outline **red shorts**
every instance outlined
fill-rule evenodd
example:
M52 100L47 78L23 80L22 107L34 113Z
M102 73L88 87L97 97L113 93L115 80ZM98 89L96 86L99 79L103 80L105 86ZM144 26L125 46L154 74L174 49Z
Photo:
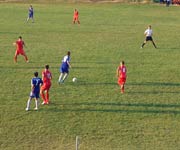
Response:
M78 20L78 16L74 16L73 20L75 21Z
M118 81L119 86L120 85L124 85L126 82L126 78L119 78Z
M25 55L25 54L24 50L16 50L15 55Z
M49 84L43 84L41 88L42 91L49 90L51 86L50 82Z

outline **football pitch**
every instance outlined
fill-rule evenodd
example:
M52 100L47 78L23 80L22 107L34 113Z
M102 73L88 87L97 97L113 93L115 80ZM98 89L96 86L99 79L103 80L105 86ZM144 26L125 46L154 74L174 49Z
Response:
M162 5L152 4L63 4L32 4L35 12L34 15L35 23L26 22L29 4L5 3L0 3L0 76L1 80L0 93L0 150L75 150L75 140L77 135L79 138L79 150L178 150L180 146L180 37L180 7L166 7ZM25 112L26 104L30 90L30 81L35 71L39 71L40 77L45 64L49 64L53 77L50 93L51 105L41 106L37 112L33 110L34 100L31 105L32 111ZM72 68L68 77L64 84L60 85L57 83L59 75L59 67L63 56L66 54L67 50L71 50L71 60ZM127 68L127 80L125 88L125 93L121 94L117 83L116 70L121 60L124 60ZM18 63L14 63L13 59L15 51L15 47L11 44L16 41L21 35L26 44L25 50L30 62L26 64L22 56L18 56ZM147 43L143 49L140 48L144 38L143 33L150 23L154 33L153 38L158 48L156 50L151 43ZM80 25L72 25L73 13L74 7L79 10ZM77 77L77 83L72 82L73 77Z

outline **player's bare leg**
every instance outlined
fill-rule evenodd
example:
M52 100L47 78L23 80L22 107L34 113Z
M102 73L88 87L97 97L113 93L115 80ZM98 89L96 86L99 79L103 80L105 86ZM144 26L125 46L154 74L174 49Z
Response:
M73 19L72 23L75 24L76 20L77 19Z
M34 23L34 18L30 18L28 17L26 22L28 23L29 20L32 19L32 23Z
M27 23L29 20L29 16L27 19Z
M14 57L14 62L17 63L17 57L18 55L16 51Z

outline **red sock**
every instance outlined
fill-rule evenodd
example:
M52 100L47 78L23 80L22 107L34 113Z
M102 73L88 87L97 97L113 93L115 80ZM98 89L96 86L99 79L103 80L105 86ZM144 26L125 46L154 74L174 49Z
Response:
M28 61L27 55L25 58L26 61Z
M47 90L46 95L46 103L49 103L49 92Z
M14 57L14 62L17 62L17 56Z
M25 61L28 61L28 57L25 55L24 54Z
M121 93L124 93L124 86L122 86L121 89Z
M44 103L46 103L46 101L44 93L41 93L41 98L42 98Z

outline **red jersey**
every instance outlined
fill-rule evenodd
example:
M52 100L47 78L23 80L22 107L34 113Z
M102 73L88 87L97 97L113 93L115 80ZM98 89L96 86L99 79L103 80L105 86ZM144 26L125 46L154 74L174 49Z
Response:
M25 41L19 40L17 41L16 42L17 50L19 50L19 51L23 50L24 42Z
M118 69L119 71L119 77L122 78L126 78L126 74L127 70L125 66L123 65L118 67L120 68Z
M74 17L78 17L79 14L78 11L74 11Z
M45 84L51 84L52 75L50 71L49 70L44 70L42 73L42 77L44 85Z

